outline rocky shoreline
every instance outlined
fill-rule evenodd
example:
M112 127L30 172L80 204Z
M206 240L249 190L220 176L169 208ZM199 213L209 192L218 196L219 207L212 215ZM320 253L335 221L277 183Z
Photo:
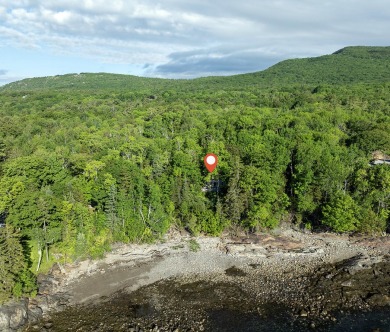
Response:
M287 228L271 234L244 235L218 238L200 237L194 239L184 235L172 234L159 244L119 246L100 261L84 261L74 265L54 267L49 275L40 277L39 295L34 299L24 299L21 303L0 307L0 331L66 331L70 330L87 331L217 331L221 322L228 322L231 331L246 330L240 327L232 328L240 322L229 321L234 317L245 317L247 324L254 324L265 317L278 317L277 311L292 325L301 328L318 328L336 320L340 311L368 311L379 307L390 312L390 240L388 236L379 238L351 237L325 233L319 234L308 234ZM258 331L254 328L247 331Z

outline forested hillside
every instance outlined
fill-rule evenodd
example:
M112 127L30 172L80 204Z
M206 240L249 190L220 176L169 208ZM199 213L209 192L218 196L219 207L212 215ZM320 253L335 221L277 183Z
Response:
M295 59L283 61L261 72L223 77L209 77L190 80L182 80L147 78L127 75L98 73L94 74L86 73L26 79L0 87L0 91L17 91L46 90L92 90L99 89L112 90L151 91L158 92L169 90L189 91L211 89L235 90L255 86L259 88L282 87L289 85L314 84L350 84L364 82L378 83L390 81L390 47L347 47L332 54L313 58Z
M346 48L332 55L317 58L286 61L259 73L220 78L207 78L187 81L151 79L104 74L85 74L26 80L10 84L0 90L0 248L0 302L10 297L34 292L34 272L42 271L55 261L64 262L103 255L114 242L149 241L158 238L171 227L184 228L194 234L217 234L240 227L253 231L276 227L282 220L308 228L328 229L337 232L385 232L390 222L390 165L386 161L390 153L390 61L389 48ZM210 152L218 154L219 165L211 175L203 166L203 156ZM210 180L219 180L219 190L204 190ZM267 77L273 77L272 85L264 83ZM382 163L371 163L375 157Z

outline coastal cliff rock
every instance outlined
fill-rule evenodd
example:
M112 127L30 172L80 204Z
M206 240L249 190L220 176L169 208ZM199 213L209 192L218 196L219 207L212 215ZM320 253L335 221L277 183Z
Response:
M15 331L25 325L28 319L28 299L24 299L17 302L13 302L0 307L0 331L4 332L8 332Z
M18 301L12 301L1 306L0 307L0 332L9 332L20 331L27 323L32 324L38 321L51 312L58 312L67 308L69 296L65 293L57 292L56 287L58 283L59 274L57 272L57 268L55 265L48 275L39 275L38 279L39 289L37 296L31 299L25 298Z

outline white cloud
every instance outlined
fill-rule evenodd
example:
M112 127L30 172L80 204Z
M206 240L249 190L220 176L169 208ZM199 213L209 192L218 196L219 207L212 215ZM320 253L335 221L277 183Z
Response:
M283 58L318 55L331 52L348 45L389 45L390 41L387 33L390 29L390 7L385 0L330 0L319 2L308 0L293 1L289 0L266 1L200 0L195 1L167 0L160 2L152 0L15 0L0 0L0 47L7 45L29 48L39 48L55 54L72 54L108 63L150 64L148 73L152 75L151 68L155 68L157 75L197 75L239 72L260 69ZM191 65L199 71L187 70L184 64Z
M29 49L34 48L39 48L39 45L34 42L35 36L34 36L30 33L24 33L16 29L0 26L0 35L4 38L0 39L0 45L5 46L9 45L8 44L10 40L11 41L16 44Z
M51 10L43 10L42 13L43 18L48 19L46 20L55 24L64 25L65 25L69 24L72 20L72 19L75 15L71 12L67 10L64 11L54 12Z

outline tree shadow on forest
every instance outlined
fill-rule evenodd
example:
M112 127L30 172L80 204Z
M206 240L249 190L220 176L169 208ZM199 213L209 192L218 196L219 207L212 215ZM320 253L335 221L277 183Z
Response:
M25 258L25 261L27 264L28 269L31 269L33 262L31 258L31 253L32 249L30 243L29 244L30 239L27 235L23 235L25 236L22 236L20 242L22 246L23 250L23 254Z

